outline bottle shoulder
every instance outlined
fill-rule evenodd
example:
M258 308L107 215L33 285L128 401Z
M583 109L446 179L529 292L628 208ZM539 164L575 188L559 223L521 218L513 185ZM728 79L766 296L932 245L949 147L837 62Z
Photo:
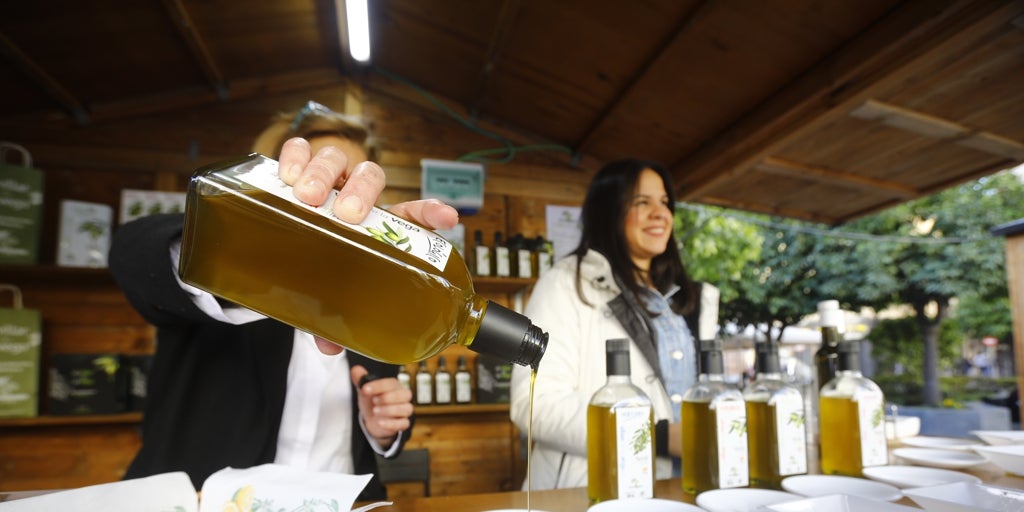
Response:
M610 383L603 386L596 391L589 402L590 405L609 407L610 406L614 407L632 405L632 406L651 405L649 397L638 387L630 383Z
M743 390L743 398L748 401L756 401L767 402L776 399L790 397L802 398L802 393L794 386L779 379L757 379Z
M820 396L825 397L855 397L859 395L873 393L882 393L881 388L870 379L859 374L852 374L845 371L827 383L820 389Z
M723 381L700 381L685 392L683 398L683 402L704 402L708 403L715 402L733 400L743 400L743 394L734 386Z

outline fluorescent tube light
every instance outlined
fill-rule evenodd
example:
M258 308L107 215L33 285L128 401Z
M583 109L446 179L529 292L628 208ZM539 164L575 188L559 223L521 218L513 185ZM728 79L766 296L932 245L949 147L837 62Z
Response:
M370 44L368 10L367 0L345 0L348 41L349 52L354 60L365 63L370 60Z

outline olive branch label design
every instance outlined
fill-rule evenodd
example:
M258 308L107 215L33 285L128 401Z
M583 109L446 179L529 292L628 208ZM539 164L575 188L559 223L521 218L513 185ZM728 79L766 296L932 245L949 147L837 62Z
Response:
M746 433L747 427L746 422L741 420L732 420L728 434L737 433L737 435L742 435Z
M793 425L800 426L804 425L805 421L805 415L799 412L794 412L790 414L786 425Z
M650 446L651 440L651 434L650 423L646 422L643 427L635 431L631 442L633 446L634 454L638 455L642 453Z
M412 247L410 243L410 238L404 234L401 230L397 230L393 228L386 222L381 221L381 228L376 228L368 226L364 227L374 239L380 241L407 252L411 252Z
M880 407L876 409L872 415L871 423L873 428L877 428L881 425L884 414L884 407Z

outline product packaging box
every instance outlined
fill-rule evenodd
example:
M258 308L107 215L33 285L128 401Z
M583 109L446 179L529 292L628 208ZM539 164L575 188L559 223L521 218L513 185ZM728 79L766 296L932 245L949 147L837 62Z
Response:
M21 308L20 301L20 293L17 293L15 308L0 308L0 417L6 418L25 417L32 417L38 414L40 370L41 334L41 319L39 311Z
M145 407L147 392L147 384L149 372L153 357L152 355L121 355L121 366L125 376L127 390L126 394L127 398L127 410L132 411L142 411Z
M35 264L38 260L38 244L42 220L43 198L43 171L29 167L0 161L0 264ZM31 165L29 160L25 165Z
M512 363L482 354L478 354L477 359L477 403L510 403L510 385L512 370Z
M127 400L127 389L118 354L55 354L50 358L48 413L54 415L108 414L125 412Z
M76 267L92 267L99 268L106 267L109 248L113 215L113 209L105 204L68 200L61 201L57 262L59 266Z

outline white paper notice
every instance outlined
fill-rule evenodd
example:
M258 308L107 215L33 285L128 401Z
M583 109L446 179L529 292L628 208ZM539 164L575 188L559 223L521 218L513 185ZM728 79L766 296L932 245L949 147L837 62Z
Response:
M578 246L581 234L579 220L581 208L576 207L549 205L546 208L546 218L547 238L553 241L554 249L554 260L558 261Z
M208 477L202 487L202 497L199 512L220 512L227 510L246 512L257 510L301 510L310 512L349 511L360 493L371 479L371 475L354 475L335 473L307 471L281 465L266 464L246 469L225 468Z

